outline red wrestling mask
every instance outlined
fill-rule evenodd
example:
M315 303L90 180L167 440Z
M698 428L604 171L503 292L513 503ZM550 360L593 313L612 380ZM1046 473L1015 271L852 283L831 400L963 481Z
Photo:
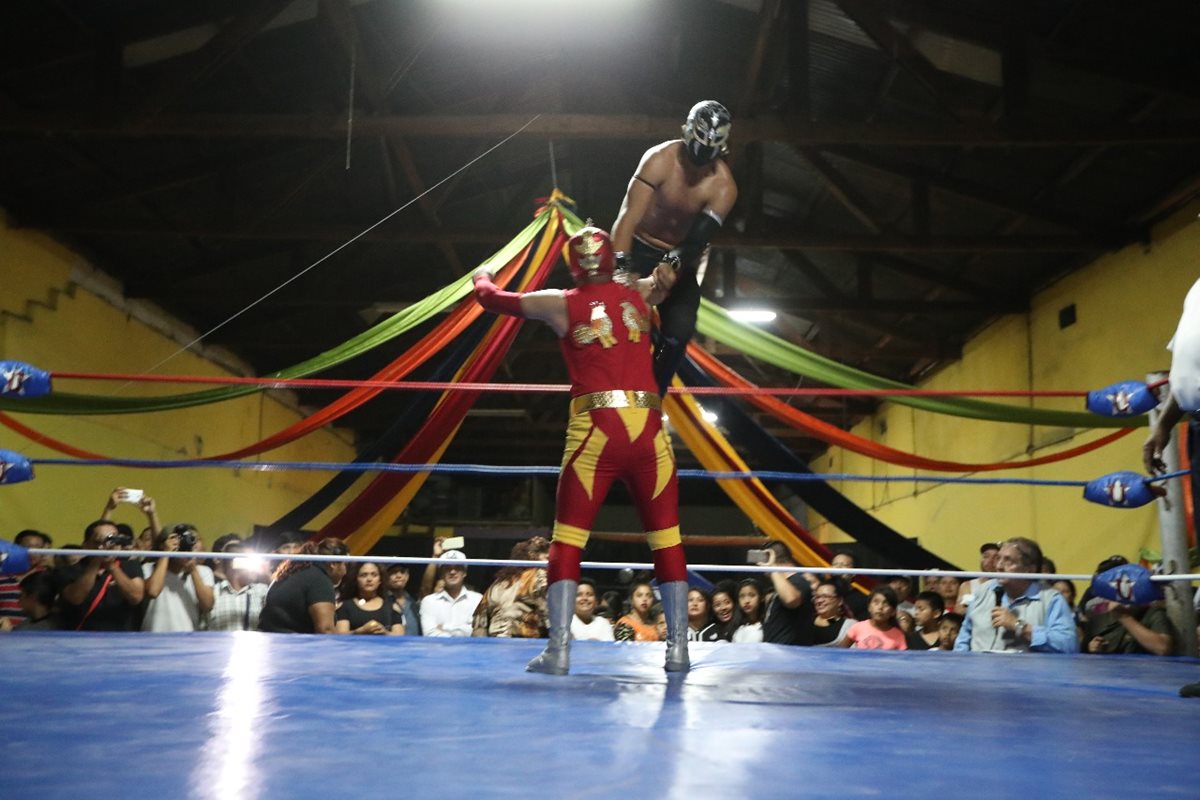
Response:
M612 276L615 268L615 255L610 236L607 232L591 225L590 222L567 241L563 254L568 264L571 275L576 285L581 285L593 276Z

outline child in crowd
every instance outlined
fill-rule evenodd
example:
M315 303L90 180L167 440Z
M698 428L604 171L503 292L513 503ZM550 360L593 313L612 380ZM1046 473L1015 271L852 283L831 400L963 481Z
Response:
M614 626L614 636L617 641L661 641L656 618L651 610L655 600L651 582L644 580L636 580L631 585L629 598L630 612L619 619Z
M907 636L908 650L928 650L938 647L940 639L940 630L939 621L944 611L944 599L938 592L924 591L919 594L914 603L913 619L915 624L914 628Z
M964 619L962 615L955 612L946 612L939 619L938 631L939 635L937 649L945 651L952 651Z
M1057 580L1052 583L1052 587L1062 595L1074 612L1076 608L1076 591L1074 583L1068 580Z
M761 586L755 578L748 578L741 581L738 586L738 606L741 613L742 623L733 632L732 641L742 643L755 643L763 641L762 620L763 602Z
M890 586L885 585L874 588L868 602L868 619L855 623L848 631L840 646L862 649L907 650L907 645L904 634L897 624L897 613L898 599L894 590Z
M703 641L705 631L711 627L711 601L708 593L697 587L690 587L687 596L688 626L687 637L689 641Z
M733 634L741 622L741 616L736 604L737 586L731 581L722 581L715 585L711 598L712 609L715 620L711 627L713 635L709 640L732 641Z

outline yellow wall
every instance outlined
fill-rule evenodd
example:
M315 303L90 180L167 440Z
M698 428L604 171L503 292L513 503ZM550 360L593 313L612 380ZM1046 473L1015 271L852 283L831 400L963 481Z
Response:
M229 375L227 370L193 352L179 353L180 344L115 305L72 282L72 266L82 266L82 258L44 236L8 228L0 216L0 358L22 361L50 371L140 373L169 358L156 374ZM255 524L269 524L328 480L329 474L302 472L259 472L245 469L157 470L37 466L35 481L0 487L0 536L7 538L27 526L51 532L56 543L79 542L83 526L99 515L112 488L119 485L141 488L156 498L163 523L185 520L197 525L209 542L224 532L251 533ZM65 417L27 414L13 415L27 426L78 447L116 457L156 459L192 458L233 450L286 427L302 417L279 393L260 393L253 396L197 408L149 414ZM354 453L347 434L326 429L260 457L265 460L350 460ZM172 394L189 390L178 385L61 382L55 387L64 391L93 393ZM62 458L61 454L33 444L6 428L0 428L0 448L18 451L32 458ZM120 506L116 519L141 528L144 518L133 506Z
M1132 247L1103 257L1034 296L1029 314L1004 316L965 345L963 358L921 384L928 389L1093 389L1124 379L1143 379L1146 373L1170 366L1165 345L1172 335L1187 291L1200 275L1200 224L1195 222L1198 208L1191 208L1155 230L1152 248ZM1061 571L1088 573L1104 558L1118 552L1133 558L1142 546L1159 550L1155 507L1132 510L1112 509L1084 502L1078 488L844 483L837 487L889 525L947 559L969 569L977 564L979 543L1021 534L1036 539ZM885 403L876 415L857 426L855 433L890 446L931 457L966 462L1010 461L1048 454L1096 439L1093 431L982 422L928 413ZM1092 454L1044 467L1002 472L1005 476L1044 479L1090 479L1120 469L1141 471L1140 449L1146 433L1140 431ZM914 471L874 462L836 447L814 462L814 468L826 472L911 475ZM850 538L830 523L814 515L813 530L824 542L842 542ZM1037 407L1080 410L1081 401L1038 398ZM1060 331L1057 312L1071 303L1076 305L1077 323Z

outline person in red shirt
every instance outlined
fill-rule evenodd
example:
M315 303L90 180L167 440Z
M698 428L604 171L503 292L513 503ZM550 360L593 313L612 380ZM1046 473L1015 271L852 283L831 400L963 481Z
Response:
M660 263L651 276L638 280L615 275L615 254L609 233L588 224L568 241L563 253L577 288L516 293L499 290L483 268L474 275L475 297L486 310L544 322L558 335L571 384L570 417L556 499L556 515L548 566L549 641L545 651L527 665L529 671L560 675L569 672L569 637L582 555L596 515L614 480L624 481L633 496L651 548L668 629L665 670L679 673L690 668L687 647L687 575L678 522L678 494L676 468L670 441L662 423L661 401L653 371L649 305L663 300L676 279L670 262Z

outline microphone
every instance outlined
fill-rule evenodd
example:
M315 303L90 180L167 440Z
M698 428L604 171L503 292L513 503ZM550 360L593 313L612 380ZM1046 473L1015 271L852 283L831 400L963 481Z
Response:
M995 606L999 608L1002 604L1002 600L1004 593L1004 588L1000 586L996 586L994 590L995 596Z

